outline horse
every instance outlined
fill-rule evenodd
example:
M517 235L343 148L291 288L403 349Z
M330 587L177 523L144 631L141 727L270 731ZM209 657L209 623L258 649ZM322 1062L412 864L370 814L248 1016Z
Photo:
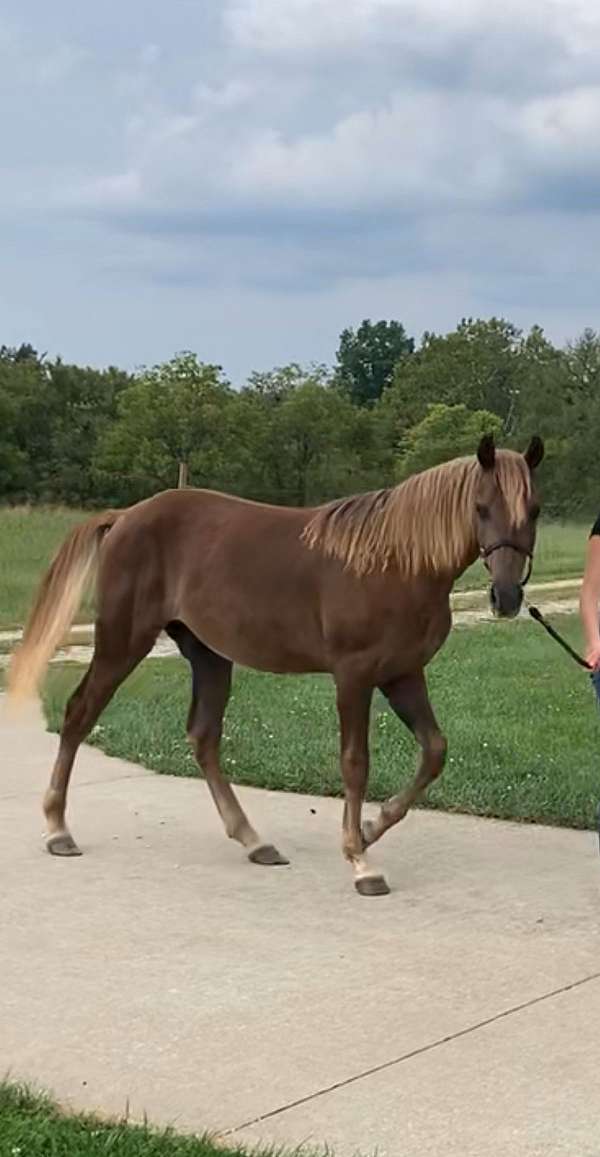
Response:
M490 599L495 616L509 618L518 614L531 568L539 510L534 474L544 455L543 441L534 436L524 454L496 448L492 436L483 436L474 456L457 458L414 475L397 486L338 500L310 509L266 505L207 490L166 490L125 509L95 514L68 535L42 581L9 673L9 696L35 695L48 663L73 621L88 579L96 577L95 643L91 664L66 706L57 756L44 800L48 852L58 856L81 855L65 819L69 781L77 750L120 684L151 650L160 632L166 631L190 665L192 692L186 732L228 836L242 845L253 864L277 865L289 862L273 844L262 839L250 823L219 763L219 748L234 663L270 673L329 673L335 682L344 793L342 849L353 870L356 890L366 897L390 892L385 876L369 862L369 848L399 821L443 770L447 746L428 698L424 669L445 642L451 627L450 593L456 579L481 555L490 573ZM421 755L414 781L380 807L377 819L361 822L369 765L368 735L371 700L377 687L417 741Z

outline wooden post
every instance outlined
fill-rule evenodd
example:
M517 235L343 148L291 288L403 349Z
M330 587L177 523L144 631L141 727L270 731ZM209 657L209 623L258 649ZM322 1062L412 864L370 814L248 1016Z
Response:
M178 484L178 488L186 488L188 481L188 466L187 462L180 462L179 465Z

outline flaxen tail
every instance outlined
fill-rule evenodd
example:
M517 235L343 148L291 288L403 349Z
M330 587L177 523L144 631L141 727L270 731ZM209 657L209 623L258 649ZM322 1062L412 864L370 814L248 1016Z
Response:
M93 517L73 530L63 544L42 580L25 628L22 642L12 657L8 681L8 695L16 700L35 696L50 659L70 628L83 596L85 586L95 573L100 544L105 534L125 511L109 511Z

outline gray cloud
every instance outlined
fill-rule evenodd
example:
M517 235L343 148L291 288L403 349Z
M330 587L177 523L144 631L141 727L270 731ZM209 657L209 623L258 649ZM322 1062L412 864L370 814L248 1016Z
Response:
M368 315L400 316L414 330L449 326L466 313L502 311L524 325L538 319L560 338L596 320L598 211L600 108L600 11L592 0L540 0L525 6L509 0L502 7L479 0L236 0L130 1L124 22L122 3L110 0L99 10L67 0L7 0L0 28L0 96L4 157L0 197L0 235L5 269L2 341L28 339L86 360L152 361L188 344L240 376L254 365L294 358L331 358L339 329Z

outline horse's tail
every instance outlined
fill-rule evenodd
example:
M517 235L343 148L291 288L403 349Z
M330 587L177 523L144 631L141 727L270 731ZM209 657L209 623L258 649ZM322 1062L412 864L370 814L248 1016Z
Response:
M63 543L41 582L26 624L22 641L12 658L8 680L8 693L14 700L35 697L50 659L70 627L81 602L86 584L95 575L100 544L105 534L125 511L109 511L94 516L73 530Z

